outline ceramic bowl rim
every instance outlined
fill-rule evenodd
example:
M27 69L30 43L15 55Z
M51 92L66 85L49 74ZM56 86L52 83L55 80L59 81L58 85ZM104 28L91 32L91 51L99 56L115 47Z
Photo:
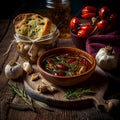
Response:
M96 65L96 61L94 57L85 51L81 50L77 48L67 47L56 47L58 48L54 48L47 51L38 57L37 62L37 64L38 68L46 74L52 77L59 78L67 79L68 78L74 78L86 75L90 73L91 71L95 69ZM47 57L45 56L52 52L56 50L60 50L61 49L70 49L80 51L85 54L86 54L92 58L92 64L93 64L90 69L83 73L79 75L69 76L57 76L50 73L46 71L41 67L40 62L41 59L44 59L44 57Z

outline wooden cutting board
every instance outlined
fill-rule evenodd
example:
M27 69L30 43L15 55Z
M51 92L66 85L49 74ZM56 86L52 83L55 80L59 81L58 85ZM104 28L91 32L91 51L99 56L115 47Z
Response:
M44 94L46 93L41 93L41 92L37 90L38 85L42 83L40 82L44 79L42 78L36 81L33 81L29 78L31 78L31 75L27 75L24 81L25 90L28 95L32 98L39 101L43 102L49 105L54 107L65 108L80 108L87 107L93 105L95 105L96 108L101 110L105 110L108 111L108 105L105 99L104 98L105 93L108 87L108 81L107 77L103 71L97 66L95 69L95 71L91 77L85 82L82 84L76 86L68 87L63 87L55 86L57 90L56 92L50 93ZM84 96L72 99L68 99L65 97L65 93L66 93L68 89L73 89L76 88L89 88L95 92L95 94L89 95ZM35 64L33 67L35 72L37 73L38 71L37 67ZM50 84L52 83L47 83Z

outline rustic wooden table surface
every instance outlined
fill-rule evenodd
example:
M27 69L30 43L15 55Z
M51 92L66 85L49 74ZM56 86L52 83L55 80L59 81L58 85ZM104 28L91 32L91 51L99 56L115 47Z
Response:
M18 54L14 45L11 48L8 54L7 55L3 55L6 51L11 43L13 39L14 29L12 24L12 20L4 19L6 20L0 20L0 120L42 120L120 120L120 108L118 107L114 108L113 110L108 113L101 111L97 110L94 106L89 107L80 109L68 109L66 108L62 109L58 108L54 108L54 111L50 111L43 109L40 107L36 112L29 110L18 110L8 107L7 103L10 102L14 103L18 103L25 104L25 102L16 94L11 90L8 84L8 79L5 77L4 70L5 65L11 60L13 60L18 61L20 58ZM74 46L70 38L68 39L60 39L60 41L58 44L58 46ZM22 89L24 88L24 86L22 82L16 82L17 86ZM117 87L116 83L111 89L114 89L116 84ZM117 96L120 98L120 95ZM10 81L13 82L14 84L14 81Z

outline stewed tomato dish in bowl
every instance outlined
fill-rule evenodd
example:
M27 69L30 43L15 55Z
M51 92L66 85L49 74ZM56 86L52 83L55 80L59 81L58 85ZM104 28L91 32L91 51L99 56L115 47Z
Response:
M91 56L91 55L84 51L77 48L69 47L58 47L47 51L40 56L38 58L37 62L37 66L41 75L48 81L56 85L63 86L69 86L76 85L80 83L85 81L86 80L91 76L94 71L96 64L95 58Z

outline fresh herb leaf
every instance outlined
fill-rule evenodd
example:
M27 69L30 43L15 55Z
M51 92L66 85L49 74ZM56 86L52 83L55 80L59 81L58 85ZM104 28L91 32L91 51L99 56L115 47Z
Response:
M26 110L34 110L32 109L31 109L29 105L24 104L16 103L7 102L8 107L18 110L23 110L21 111Z
M96 93L90 89L80 88L77 89L73 89L69 90L65 93L65 97L68 99L70 99L73 98L71 99L81 97L85 95L90 95Z
M21 97L30 107L30 108L34 110L32 107L32 102L30 98L29 100L29 98L26 94L24 90L20 90L15 84L12 84L8 83L9 85L16 94L17 92L17 95Z

